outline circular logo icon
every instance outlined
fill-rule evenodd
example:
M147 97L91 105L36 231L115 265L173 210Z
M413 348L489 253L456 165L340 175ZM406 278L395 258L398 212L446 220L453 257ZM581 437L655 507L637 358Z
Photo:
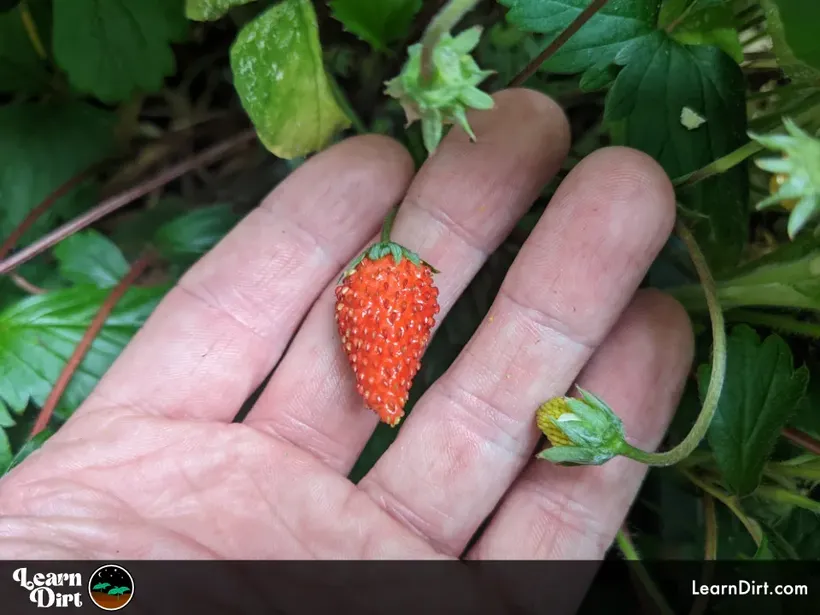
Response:
M107 611L115 611L123 608L131 601L134 591L134 582L129 572L124 568L115 564L109 564L100 567L91 575L88 586L88 593L93 603L98 607Z

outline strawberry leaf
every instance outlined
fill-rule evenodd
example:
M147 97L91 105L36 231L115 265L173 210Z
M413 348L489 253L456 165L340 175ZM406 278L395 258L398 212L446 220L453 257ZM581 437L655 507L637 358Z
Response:
M0 426L0 469L8 468L11 465L13 457L11 446L8 436L3 428L5 426ZM2 412L3 408L0 408L0 412Z
M174 73L176 66L170 43L181 40L187 31L183 0L73 0L54 3L53 45L56 62L67 74L72 85L81 92L92 94L104 102L110 103L127 100L136 92L155 92L161 89L165 77Z
M94 230L86 230L66 238L53 249L54 256L58 260L60 274L66 279L77 284L90 284L102 288L113 287L127 273L129 266L120 249L108 238Z
M188 19L196 21L211 21L216 20L224 16L231 8L252 2L255 0L185 0L185 14Z
M772 46L784 71L794 79L805 80L816 80L820 71L820 47L817 36L817 25L820 21L820 3L801 0L762 0L761 4L766 12L767 30L772 39Z
M739 66L725 53L716 47L681 45L661 30L634 42L615 58L623 66L605 100L605 116L616 142L645 152L657 160L672 178L681 177L746 144L745 81ZM688 209L696 214L690 224L714 270L719 270L736 264L747 239L749 219L747 165L740 164L730 170L679 192L679 199ZM681 120L681 112L687 108L707 120L695 128L688 128Z
M8 464L4 465L0 465L0 477L3 473L7 473L18 465L30 455L37 450L52 436L54 432L50 427L47 427L32 438L28 439L24 442L9 460Z
M88 286L76 286L72 288L26 298L0 312L0 402L4 402L14 413L21 414L30 401L39 406L43 404L60 373L110 291ZM149 315L165 291L163 287L131 288L115 307L69 384L56 409L56 416L65 419L83 401L123 348Z
M285 0L268 9L242 28L231 49L230 60L236 89L246 111L255 125L259 138L269 151L282 158L292 159L324 148L336 133L350 125L350 121L336 102L324 67L315 10L310 0Z
M114 118L111 114L85 104L76 102L63 104L18 104L0 108L0 229L0 237L5 237L13 231L33 208L63 183L95 162L105 158L113 149L112 131ZM23 244L37 237L50 227L62 210L79 208L91 196L88 192L76 189L60 199L45 213L21 239Z
M610 0L577 31L541 68L549 72L571 74L585 72L581 82L590 89L600 86L616 56L620 54L634 42L653 32L657 22L659 2L655 0ZM590 0L500 0L501 4L509 7L506 20L524 31L545 34L544 46L556 38L588 5Z
M184 214L166 223L159 228L154 239L155 245L165 257L171 260L183 260L187 262L204 254L220 241L233 227L238 220L238 216L233 212L230 205L221 204L197 209Z
M748 326L740 325L733 329L728 339L727 368L726 377L716 413L708 433L708 441L727 485L738 495L747 495L755 490L760 482L764 466L772 452L781 430L794 415L807 387L809 376L806 366L794 369L792 355L788 345L778 335L771 335L761 342L756 332ZM711 365L701 365L698 374L701 396L705 394L711 373Z
M659 18L659 27L667 30L674 39L683 44L696 45L713 45L722 49L738 63L743 62L743 49L734 22L734 15L731 7L722 0L667 0L662 6Z
M385 51L389 44L401 38L407 34L414 18L422 6L422 0L381 0L377 3L370 0L332 0L330 4L333 16L343 24L346 29L368 43L376 50Z

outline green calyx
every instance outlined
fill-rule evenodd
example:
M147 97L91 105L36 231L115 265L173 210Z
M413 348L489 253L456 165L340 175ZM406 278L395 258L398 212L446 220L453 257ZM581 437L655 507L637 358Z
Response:
M410 262L417 266L425 265L434 273L439 273L439 271L422 259L414 252L401 245L391 241L381 241L374 244L358 256L346 269L342 277L346 277L353 273L357 266L366 258L370 260L375 261L389 255L393 257L394 262L398 265L406 257Z
M569 445L551 446L536 456L560 465L600 465L623 452L626 445L623 424L620 419L603 400L577 386L582 399L567 397L562 399L566 406L566 411L557 417L549 417L548 421L570 441Z
M789 215L788 228L789 236L793 239L805 226L820 213L820 140L805 132L790 119L784 118L783 122L788 134L782 135L762 135L750 134L751 138L767 148L782 152L782 157L757 159L754 163L761 169L780 175L785 178L778 191L756 205L758 210L787 201L798 201Z
M422 65L423 45L419 43L409 47L407 62L398 76L386 82L386 93L400 101L407 115L408 126L417 120L421 120L424 145L431 155L442 139L444 124L459 124L474 141L476 137L469 124L466 114L468 108L486 110L494 107L493 97L476 87L494 72L480 68L470 54L480 40L481 28L477 26L468 29L454 37L448 33L443 34L432 51L429 78L425 78Z

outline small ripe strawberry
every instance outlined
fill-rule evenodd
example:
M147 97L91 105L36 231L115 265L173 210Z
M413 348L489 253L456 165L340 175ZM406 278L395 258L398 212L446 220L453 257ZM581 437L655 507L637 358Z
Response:
M343 347L357 380L357 390L371 410L375 411L383 422L395 428L404 415L404 409L412 382L420 367L420 359L429 341L439 308L438 291L433 282L434 269L415 254L393 242L383 241L374 245L351 266L336 289L336 320Z

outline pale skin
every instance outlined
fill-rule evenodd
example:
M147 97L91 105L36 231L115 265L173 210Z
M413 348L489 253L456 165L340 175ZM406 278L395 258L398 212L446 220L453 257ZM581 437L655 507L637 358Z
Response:
M642 278L672 231L675 215L673 186L651 158L626 148L608 148L590 155L568 175L516 259L486 319L451 368L426 393L406 420L397 440L357 486L346 477L379 420L360 400L335 330L333 289L344 266L377 236L381 222L393 204L402 203L392 236L439 269L440 319L559 168L569 148L569 127L560 107L544 96L525 89L498 93L496 110L470 115L477 143L455 128L415 177L410 155L397 143L383 136L353 137L313 157L283 182L218 245L183 276L68 424L0 482L0 558L235 559L377 558L598 559L608 550L645 476L646 467L622 457L599 467L564 468L534 459L539 436L533 417L539 403L579 385L601 397L622 417L631 443L651 451L658 446L677 403L692 363L693 335L685 310L660 292L637 290ZM243 423L231 423L240 407L275 367L273 376ZM493 514L481 538L465 553L470 537Z

